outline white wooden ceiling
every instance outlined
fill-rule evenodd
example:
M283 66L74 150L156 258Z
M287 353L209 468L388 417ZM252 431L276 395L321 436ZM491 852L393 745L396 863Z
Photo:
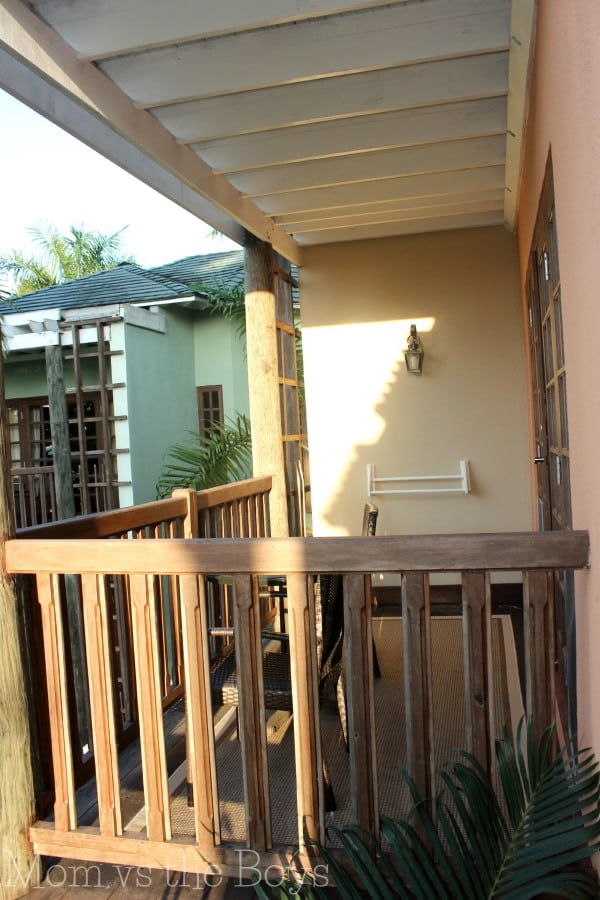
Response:
M520 158L526 113L527 76L534 34L535 0L112 0L0 0L0 85L78 137L240 243L245 228L267 240L288 258L300 263L302 245L501 223L513 228L518 195Z

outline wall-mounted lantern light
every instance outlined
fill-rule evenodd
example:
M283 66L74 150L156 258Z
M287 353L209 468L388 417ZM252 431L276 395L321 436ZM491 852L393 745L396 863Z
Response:
M424 353L421 340L417 333L416 325L412 324L410 330L410 334L407 340L407 348L405 352L406 369L409 374L421 374L422 370Z

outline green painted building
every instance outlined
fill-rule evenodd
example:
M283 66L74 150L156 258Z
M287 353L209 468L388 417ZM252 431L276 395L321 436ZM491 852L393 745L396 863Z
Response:
M79 512L85 512L152 501L156 496L156 486L168 447L208 428L213 420L225 421L239 413L248 415L248 388L245 341L236 324L228 318L210 313L206 292L218 287L228 290L244 286L244 256L241 250L191 257L149 270L128 263L107 271L29 294L1 306L5 359L5 388L10 423L11 447L19 525L44 519L42 472L51 473L52 457L45 356L45 347L60 343L62 350L74 481Z

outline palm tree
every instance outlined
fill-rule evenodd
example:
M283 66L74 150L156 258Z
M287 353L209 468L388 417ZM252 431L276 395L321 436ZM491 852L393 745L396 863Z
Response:
M121 251L123 228L111 235L71 225L64 234L51 224L42 228L33 226L27 230L40 250L39 256L28 256L16 249L4 256L0 256L0 272L11 277L13 284L12 296L16 297L87 275L106 270L125 262L133 262L131 258L125 257Z

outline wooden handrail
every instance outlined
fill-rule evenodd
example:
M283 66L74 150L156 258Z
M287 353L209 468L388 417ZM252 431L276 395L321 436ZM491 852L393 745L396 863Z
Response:
M135 506L61 520L56 522L19 529L19 539L92 539L116 536L132 530L152 526L158 523L185 517L188 510L186 498L188 491L176 491L173 497ZM237 500L246 500L260 494L267 494L271 487L272 477L261 477L194 492L198 510L212 509Z
M185 516L187 508L184 499L169 498L160 501L62 520L43 525L27 527L18 531L19 539L95 539L116 536L132 529L150 526L162 521L166 521Z
M218 539L124 542L99 542L91 540L42 540L17 538L6 543L6 560L8 571L13 573L56 572L186 574L203 573L290 574L294 573L445 572L488 570L503 571L535 569L581 569L589 566L589 534L584 531L568 532L535 532L457 535L380 537L272 538Z

